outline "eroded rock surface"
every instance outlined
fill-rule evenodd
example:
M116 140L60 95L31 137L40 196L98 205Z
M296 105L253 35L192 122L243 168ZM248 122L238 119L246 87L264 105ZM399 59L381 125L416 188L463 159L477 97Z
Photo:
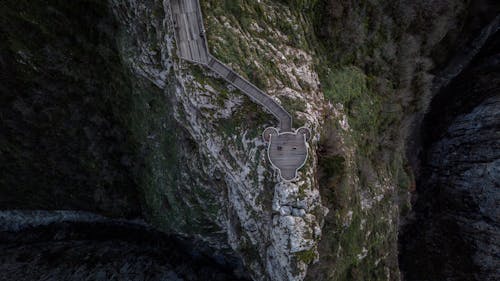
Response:
M500 273L499 266L500 242L500 213L498 207L500 200L500 95L486 100L471 112L456 118L448 129L445 137L433 145L429 150L428 171L427 177L424 181L425 191L419 195L420 205L416 211L420 217L411 230L407 230L405 239L407 244L402 257L403 269L408 269L405 275L407 280L498 280Z
M500 248L500 214L498 207L500 200L500 82L498 53L500 40L498 34L489 39L473 62L464 69L435 99L423 127L424 149L422 172L417 188L415 208L403 228L400 255L401 267L406 280L498 280L500 276L499 262Z

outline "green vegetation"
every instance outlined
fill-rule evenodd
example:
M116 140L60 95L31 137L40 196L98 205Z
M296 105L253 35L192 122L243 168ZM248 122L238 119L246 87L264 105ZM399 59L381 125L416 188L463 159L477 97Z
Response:
M3 192L16 207L61 209L70 206L116 216L134 216L142 213L157 226L167 231L210 234L219 231L213 224L221 208L215 199L222 188L215 185L211 191L199 186L204 177L195 173L207 159L195 162L189 159L200 159L196 144L176 123L166 93L144 79L138 79L124 64L137 42L127 42L128 35L121 39L121 54L116 39L118 24L112 20L107 6L101 1L47 1L40 3L25 0L0 2L0 50L19 61L27 60L28 64L6 61L10 68L4 75L14 73L19 79L13 84L6 84L0 105L13 116L24 115L25 125L18 119L10 121L18 132L34 132L33 135L7 133L1 140L0 153L8 159L0 169L15 176L0 183ZM297 57L281 59L276 52L284 52L283 46L302 49L313 54L325 98L333 104L341 104L348 118L350 132L342 132L333 117L325 123L326 131L335 131L346 143L338 142L325 131L321 146L331 146L319 155L321 198L330 209L320 247L321 260L317 267L332 280L385 280L385 268L394 271L396 257L386 255L395 249L396 231L390 221L395 213L391 194L367 210L361 210L361 194L374 191L377 180L387 177L404 192L415 182L404 163L399 132L402 114L413 109L403 108L399 89L413 82L404 71L408 65L417 65L410 61L393 71L397 43L401 40L404 26L383 14L384 1L361 1L354 3L340 3L345 12L341 17L329 14L331 9L326 0L202 0L211 51L263 90L293 85L279 63L302 63ZM241 131L248 131L247 137L257 137L272 117L244 96L244 102L232 117L215 125L230 143L241 146ZM232 94L223 80L207 76L200 67L192 66L190 71L201 84L210 85L219 94L213 98L222 106ZM149 50L160 50L157 31L138 28L151 44ZM293 113L306 109L298 100L282 98L283 106ZM241 246L241 252L250 259L260 258L254 246L249 243ZM314 260L314 251L297 252L297 259L309 264ZM151 14L160 21L163 16L163 6L158 2ZM265 207L271 205L272 194L270 189L261 199ZM341 146L355 152L350 160L341 149L335 149ZM31 113L42 126L31 129ZM44 154L38 149L41 144L50 147L50 153ZM143 210L134 209L136 199L141 198ZM300 186L299 196L304 197L307 186ZM307 85L301 85L303 95L310 94ZM304 122L294 117L294 126L299 127ZM408 102L408 107L416 107L417 102ZM186 167L192 168L186 178ZM252 176L256 182L257 174L254 170ZM359 183L347 180L357 178ZM108 206L101 202L114 202Z
M215 79L212 77L207 76L202 67L198 65L190 65L190 72L195 78L199 82L203 85L208 85L212 87L217 93L216 98L218 105L223 106L229 97L230 93L228 87L228 83L222 79Z
M316 256L315 252L312 248L311 250L307 250L299 252L298 251L295 255L298 260L308 264L312 263L315 260Z
M276 51L268 46L299 48L313 54L325 98L347 115L348 132L342 129L336 117L326 120L321 146L326 148L319 153L320 181L322 197L330 210L324 230L325 235L319 248L321 257L319 265L312 265L312 269L321 268L323 277L328 276L329 280L384 280L388 269L394 276L397 270L396 257L386 254L395 251L396 232L391 227L391 220L395 218L394 203L385 198L366 211L361 209L361 192L368 196L380 193L382 179L389 178L392 184L401 186L402 193L412 182L405 169L400 127L405 108L401 104L400 97L401 76L392 69L396 60L397 41L401 40L403 25L394 24L400 19L384 19L384 9L388 4L381 1L337 2L322 0L270 0L261 2L242 0L202 0L211 51L224 62L228 63L253 82L264 88L275 86L273 78L281 81L286 87L292 87L287 74L283 74L276 60ZM282 105L291 112L304 111L304 105L295 100L282 98ZM301 253L296 257L309 263L312 258L310 253ZM354 152L348 159L340 147ZM299 90L305 94L310 90L302 84ZM303 186L299 190L299 196L305 196L305 190ZM300 126L303 121L295 119L294 126ZM277 31L286 36L286 40L276 35ZM349 224L345 225L348 214L352 216ZM293 63L301 63L297 58L293 58ZM358 178L356 185L351 181Z
M225 120L222 120L216 124L220 132L224 133L225 137L239 136L239 139L242 131L247 131L247 138L253 138L261 135L261 128L271 120L273 120L273 117L259 105L253 102L246 96L236 91L231 94L228 88L229 84L221 78L216 78L208 76L203 68L199 66L190 66L190 73L203 85L210 85L216 92L215 98L218 105L223 106L225 102L229 99L230 95L240 95L243 99L243 103L241 107L237 109L231 117Z
M271 3L259 3L255 1L241 0L210 0L201 2L208 38L210 51L222 61L228 64L240 74L258 87L264 90L274 86L276 79L288 87L293 88L292 84L287 74L283 72L278 63L280 58L276 56L276 50L262 42L269 42L275 46L280 46L282 39L274 30L280 30L287 38L288 44L292 46L308 45L302 30L295 30L301 26L290 21L286 21L278 14L271 16L267 14L271 10L266 7ZM274 9L280 9L282 4L276 3ZM293 115L295 108L287 108ZM224 25L223 18L230 27ZM239 33L240 29L245 35Z
M187 137L169 112L171 106L165 102L166 99L163 92L154 86L139 79L138 84L134 90L134 110L130 111L131 137L137 140L140 144L139 150L143 152L142 168L137 176L143 197L143 203L145 215L154 225L168 232L172 231L186 233L214 233L220 230L213 224L221 208L216 201L214 191L208 191L197 183L194 179L202 176L195 173L200 167L201 163L189 162L188 153L196 148L196 144ZM184 176L187 167L189 167L189 177ZM181 192L187 186L189 186L189 192Z
M330 188L334 188L345 175L346 170L345 163L345 158L339 155L322 155L319 160L319 164L321 168L324 173L322 185L330 185Z
M286 109L293 114L293 113L300 112L304 112L306 109L306 105L301 100L297 99L292 99L288 97L284 97L280 100L282 101L282 106ZM296 116L292 119L293 123L294 124L292 124L294 128L299 128L305 125L305 120Z
M349 66L335 69L328 69L326 74L323 77L323 88L325 96L334 103L338 103L342 104L349 118L348 120L352 135L357 144L360 151L364 156L369 157L378 149L378 141L384 134L384 130L388 129L388 125L396 122L397 115L390 112L385 112L382 110L384 101L384 97L373 88L373 83L376 78L368 78L358 67Z

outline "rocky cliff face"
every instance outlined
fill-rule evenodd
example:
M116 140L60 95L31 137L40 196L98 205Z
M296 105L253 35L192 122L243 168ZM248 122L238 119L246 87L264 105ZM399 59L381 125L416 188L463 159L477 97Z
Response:
M456 118L446 132L446 137L433 144L428 153L428 161L426 165L426 176L422 183L415 212L417 217L407 228L403 238L402 265L408 280L497 280L500 276L498 265L499 242L498 211L499 194L498 189L499 149L498 128L500 101L498 96L486 100L469 113Z
M423 128L424 138L424 153L422 157L422 175L417 187L415 208L403 227L401 239L401 266L407 280L495 280L500 278L498 258L499 250L498 204L499 200L498 186L499 172L499 101L500 95L498 66L499 34L489 38L471 63L436 96L426 117Z
M201 0L210 49L214 55L274 97L294 116L295 127L308 126L312 131L307 164L299 171L300 180L290 183L280 182L267 159L261 133L268 126L275 125L273 117L236 90L203 68L179 60L176 56L168 1L52 1L5 1L0 4L0 54L2 106L1 167L5 174L0 177L1 208L56 209L86 210L117 217L141 217L159 230L191 239L210 248L214 256L239 257L253 280L398 280L397 239L399 214L409 207L408 191L414 188L414 178L405 157L406 139L426 109L432 93L432 68L449 60L446 55L459 38L465 42L473 35L460 23L481 13L465 14L471 6L465 1L362 1L268 0L264 1L220 0Z

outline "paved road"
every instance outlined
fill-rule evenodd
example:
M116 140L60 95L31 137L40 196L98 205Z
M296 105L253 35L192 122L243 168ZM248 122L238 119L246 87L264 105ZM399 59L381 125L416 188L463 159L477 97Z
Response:
M204 65L208 67L248 96L255 102L259 103L276 117L280 122L279 127L281 132L292 132L292 117L285 109L268 95L235 72L230 68L209 54L207 41L205 35L203 24L203 20L198 0L171 0L171 6L176 39L178 45L179 55L182 59Z

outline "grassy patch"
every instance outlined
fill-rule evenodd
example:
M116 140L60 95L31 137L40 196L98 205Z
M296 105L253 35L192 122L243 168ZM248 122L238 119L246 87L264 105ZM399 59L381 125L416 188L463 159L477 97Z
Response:
M297 259L298 260L308 264L312 263L315 260L316 256L315 251L311 249L312 250L307 250L299 252L298 251L295 255Z
M325 97L329 99L334 103L342 103L349 118L349 123L354 138L359 146L359 148L364 155L368 155L378 148L376 141L379 136L382 129L382 99L370 86L370 78L365 75L360 69L352 66L348 66L328 71L324 78L324 85L323 83Z
M287 97L283 97L281 98L282 106L292 115L293 127L295 128L299 128L305 125L305 120L302 119L298 117L297 112L305 112L306 108L306 106L302 100L294 99Z
M282 38L276 35L276 31L281 31L287 38L287 43L297 43L306 44L302 34L304 30L295 30L299 25L293 22L285 20L274 14L273 10L286 9L290 8L277 3L260 3L256 1L242 0L210 0L200 2L205 16L204 20L207 27L207 35L210 51L222 61L229 64L239 73L260 88L264 90L269 87L269 80L277 79L286 85L291 85L290 79L282 72L277 63L276 50L263 42L269 42L275 47L282 45ZM251 36L241 36L240 31L247 35ZM294 14L289 17L294 18Z

